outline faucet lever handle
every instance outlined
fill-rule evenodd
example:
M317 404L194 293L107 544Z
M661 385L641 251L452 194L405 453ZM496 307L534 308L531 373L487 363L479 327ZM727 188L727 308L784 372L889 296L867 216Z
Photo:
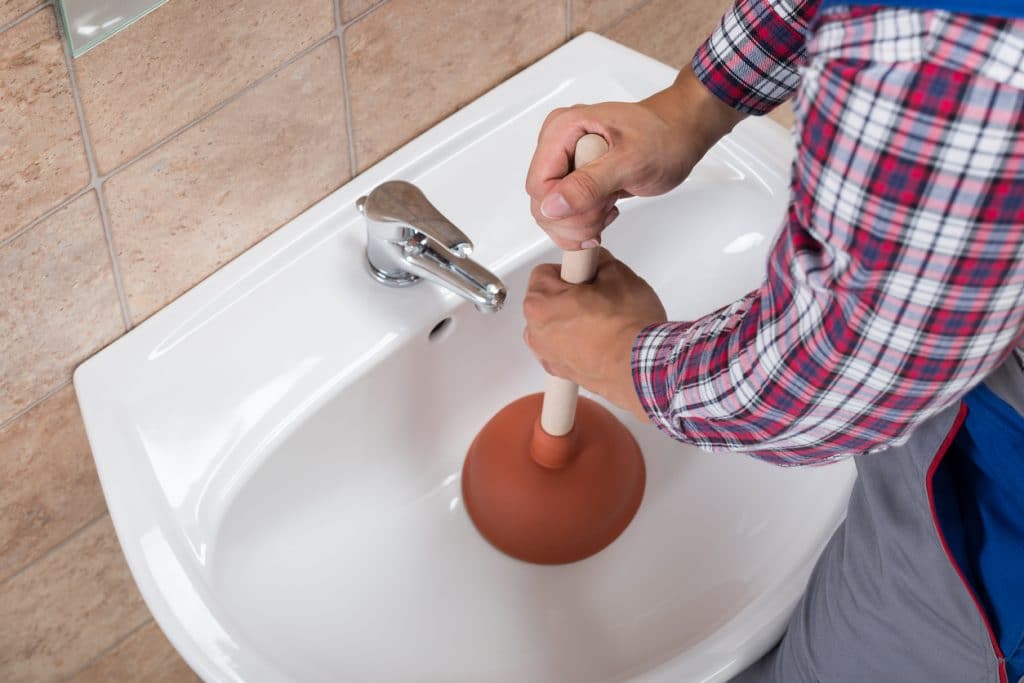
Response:
M420 189L411 183L399 180L383 182L367 196L359 200L359 208L372 222L383 223L398 223L424 235L456 257L465 258L473 251L473 245L469 237L453 224L433 206Z

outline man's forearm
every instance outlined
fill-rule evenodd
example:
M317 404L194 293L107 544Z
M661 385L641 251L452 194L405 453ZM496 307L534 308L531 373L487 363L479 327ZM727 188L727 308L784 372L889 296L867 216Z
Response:
M689 131L698 143L696 147L700 156L707 152L716 142L748 115L731 107L712 94L696 75L691 65L687 65L680 72L672 85L641 102L670 125L679 130Z
M797 66L805 57L805 30L817 10L818 0L799 0L783 3L772 0L739 0L726 14L721 24L695 54L694 59L681 70L672 85L646 99L641 103L678 131L683 130L692 136L699 159L738 123L752 113L760 114L769 111L790 94L798 82Z

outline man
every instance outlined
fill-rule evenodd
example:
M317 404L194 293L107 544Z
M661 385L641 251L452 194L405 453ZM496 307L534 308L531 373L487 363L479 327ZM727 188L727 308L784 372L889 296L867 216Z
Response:
M651 287L605 251L593 283L566 286L553 265L536 268L524 303L527 341L549 372L572 379L679 439L712 450L740 450L778 465L822 464L855 454L859 475L845 523L830 542L780 644L737 679L743 681L1024 681L1024 366L1016 349L1024 332L1024 19L1024 3L1007 0L904 0L902 8L794 0L739 0L672 86L639 103L606 103L554 111L544 124L526 181L535 218L561 248L576 249L598 245L601 231L618 217L617 198L658 195L681 183L705 152L747 114L764 114L795 93L797 157L792 170L791 200L760 289L696 322L670 322ZM599 133L610 143L609 153L583 169L568 173L574 142L585 133Z

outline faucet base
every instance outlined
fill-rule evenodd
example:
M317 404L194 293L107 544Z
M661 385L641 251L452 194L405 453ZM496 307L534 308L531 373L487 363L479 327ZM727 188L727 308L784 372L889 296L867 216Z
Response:
M407 272L400 271L396 272L393 271L389 272L376 267L367 256L365 263L370 274L375 280L385 285L398 288L410 286L416 284L422 280L422 278Z

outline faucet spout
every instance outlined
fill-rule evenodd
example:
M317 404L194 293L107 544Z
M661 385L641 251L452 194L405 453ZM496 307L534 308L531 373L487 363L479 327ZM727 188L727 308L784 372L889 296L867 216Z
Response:
M436 283L469 301L481 312L486 313L496 312L502 308L506 297L506 290L502 282L489 271L470 259L466 258L450 258L433 247L428 239L423 239L422 248L407 249L404 258L411 273Z

